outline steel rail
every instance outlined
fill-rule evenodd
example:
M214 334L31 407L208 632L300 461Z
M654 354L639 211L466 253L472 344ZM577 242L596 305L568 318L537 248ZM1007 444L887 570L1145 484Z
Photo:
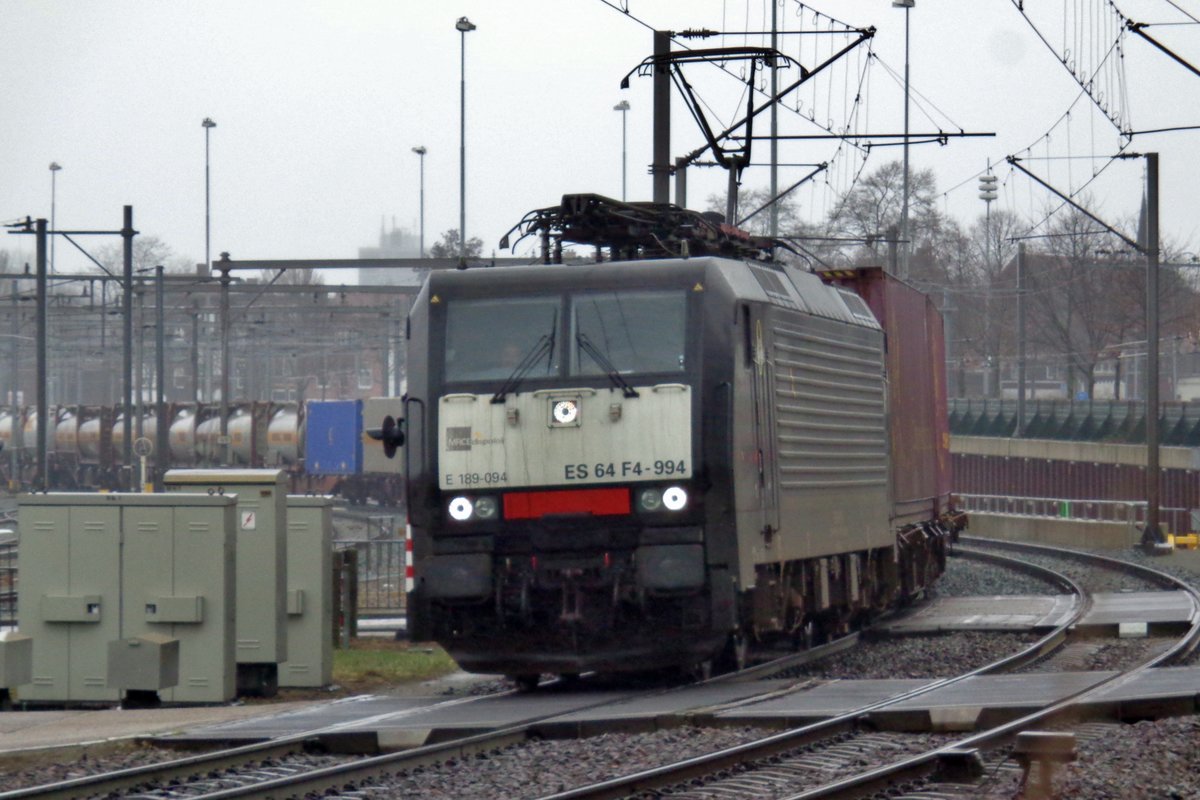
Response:
M71 800L75 798L93 796L109 796L150 783L163 783L205 773L239 766L255 760L281 757L300 752L317 742L317 737L293 737L286 740L276 740L173 760L168 762L131 768L14 790L0 792L0 800L35 798L43 800Z
M952 752L989 745L995 746L1013 737L1022 729L1046 721L1056 714L1066 713L1079 701L1099 691L1101 687L1110 688L1193 647L1200 633L1200 599L1193 590L1165 573L1125 562L1071 550L1068 556L1092 561L1105 567L1137 572L1165 586L1182 586L1193 600L1192 629L1175 646L1135 668L1015 721L899 762L790 796L787 800L860 797L867 793L891 787L903 781L926 776L936 770L942 759ZM760 759L853 729L869 718L869 713L898 701L898 697L865 709L751 743L675 764L549 796L541 800L574 800L623 797L641 791L652 791L736 766L748 760ZM1086 604L1080 603L1070 621L1027 650L1006 660L1010 669L1041 656L1032 654L1051 640L1065 641L1067 629L1086 612ZM1002 669L997 665L990 665L968 674L984 674ZM1063 556L1063 552L1050 548L1030 548ZM961 676L936 684L935 689L966 677ZM1080 592L1078 585L1061 575ZM984 555L972 550L971 555Z
M229 800L247 797L288 797L337 789L371 776L498 750L527 740L535 731L537 725L553 721L557 714L516 726L438 745L358 760L352 763L322 768L305 773L197 796L205 800ZM1084 603L1078 602L1070 620L1022 652L956 677L937 681L883 702L868 704L848 715L766 738L758 743L731 748L711 756L680 762L695 774L709 774L715 769L707 762L713 756L724 756L718 769L738 763L754 752L753 758L785 751L810 742L853 730L873 711L1011 663L1023 663L1041 655L1048 642L1059 636L1085 612ZM728 681L780 668L806 659L807 653L782 658L748 671L714 678L713 682ZM620 797L644 787L635 785L591 795L584 789L557 794L552 798L587 797ZM1039 568L1043 575L1052 574L1059 585L1070 587L1077 597L1083 598L1082 590L1067 577ZM838 640L822 648L823 655L850 646L846 640ZM683 691L688 687L674 687L659 694ZM613 701L606 700L590 707L600 707Z
M352 763L320 768L306 773L195 796L190 800L230 800L234 798L257 797L265 798L286 797L343 788L349 783L386 772L393 772L496 751L505 747L524 743L537 734L537 728L560 718L576 714L580 711L625 702L628 697L618 697L575 708L569 711L530 719L517 725L443 743L358 760ZM768 670L775 671L801 662L807 654L792 654L740 672L726 674L685 686L677 686L651 693L645 696L659 696L686 691L696 685L708 685L733 681ZM858 639L856 634L813 649L819 655L827 655L845 648ZM0 800L8 800L1 794Z
M495 731L402 752L362 758L351 763L315 769L301 775L275 779L201 795L209 799L241 797L279 797L338 788L365 777L494 751L528 740L538 726L564 715L553 714ZM84 787L89 794L168 780L251 762L275 753L322 747L322 739L330 730L319 730L265 743L138 768L0 794L0 800L33 797L78 797ZM1072 619L1024 651L954 678L936 681L887 701L867 705L840 720L829 720L765 739L763 747L790 750L807 742L850 730L872 711L969 677L1040 657L1062 632L1085 612L1083 603L1079 601ZM712 681L745 680L851 646L857 639L857 634L802 654L793 654L738 673L720 676ZM721 752L735 763L748 757L748 745ZM684 764L694 764L698 774L712 773L713 767L700 765L704 757ZM609 698L591 705L573 709L569 713L623 701ZM553 797L611 797L619 794L564 794ZM1058 585L1070 587L1074 584L1063 576L1057 576ZM684 691L689 687L673 687L658 694ZM1035 568L1044 575L1056 575L1047 569ZM1081 590L1075 585L1073 592L1082 598ZM763 750L750 758L770 751Z
M1069 630L1087 611L1086 595L1078 584L1066 576L1022 561L1019 568L1037 575L1069 589L1078 600L1070 617L1041 639L1017 653L958 676L934 681L910 691L854 709L834 717L730 748L649 770L546 796L539 800L599 800L620 798L641 792L652 791L734 767L746 761L763 759L819 741L857 730L870 720L870 715L900 703L976 676L1016 668L1039 658L1063 643ZM1007 562L1014 568L1013 559L991 556L984 560ZM974 551L962 554L975 557Z
M336 751L337 740L343 736L344 723L270 740L186 757L156 764L150 764L0 793L0 800L67 798L105 794L151 783L161 783L194 775L232 768L259 760L284 756L305 751ZM484 699L480 696L454 699L416 709L422 711ZM516 694L515 689L489 696Z
M337 739L342 736L360 738L359 734L345 731L349 725L362 725L362 720L351 721L272 740L187 757L166 762L135 767L0 793L0 800L24 800L31 798L62 800L84 796L100 796L131 788L162 784L195 775L230 769L258 761L303 752L337 751ZM496 750L528 739L536 726L561 716L625 701L627 697L621 696L575 707L568 712L532 717L515 726L400 752L362 758L350 764L310 771L298 779L311 778L313 786L323 789L344 785L349 780L344 774L347 767L354 767L357 774L409 768ZM281 778L194 797L210 798L264 796L261 792L296 784L298 778ZM410 710L424 713L438 707L467 703L486 699L482 696L459 698ZM489 699L519 694L517 689L485 696ZM663 694L686 690L685 685L650 694ZM719 676L714 682L731 676Z
M834 798L858 798L868 793L881 790L903 781L923 778L935 772L943 758L952 752L973 749L994 749L1010 741L1020 732L1036 725L1048 725L1073 715L1081 702L1134 680L1148 670L1164 664L1196 647L1200 639L1200 592L1183 581L1153 568L1082 551L1020 543L1001 543L988 540L988 545L1013 550L1021 549L1096 563L1109 568L1132 572L1183 592L1189 597L1192 605L1188 631L1174 646L1131 669L1101 681L1086 689L1018 719L903 761L849 778L789 796L784 800L830 800Z

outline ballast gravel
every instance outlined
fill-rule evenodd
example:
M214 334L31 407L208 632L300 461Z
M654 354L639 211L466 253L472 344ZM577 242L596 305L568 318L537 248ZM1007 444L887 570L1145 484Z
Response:
M497 798L537 798L608 778L613 778L731 747L761 738L764 732L754 728L718 729L682 727L642 734L605 734L583 740L544 740L511 747L497 753L459 761L451 761L399 773L355 785L353 793L338 795L313 795L313 799L335 797L374 798L419 797L428 800L493 800Z
M947 559L946 570L929 593L931 597L1013 596L1022 595L1041 595L1062 593L1060 588L1033 575L998 566L989 562L963 557L952 557Z
M357 797L418 796L431 798L536 797L564 789L588 779L618 775L739 744L762 735L756 728L710 729L684 727L644 734L611 734L582 741L538 741L486 757L424 768L391 778L377 787L359 786ZM1194 755L1200 747L1200 718L1190 716L1132 725L1112 725L1103 737L1079 740L1079 761L1062 769L1055 784L1058 798L1131 798L1200 798L1200 762ZM935 677L963 672L974 661L985 663L1017 649L1029 638L1022 634L957 634L880 640L857 652L810 666L809 676L868 677ZM6 790L179 758L178 752L156 748L128 746L90 752L68 763L0 764ZM1037 578L968 559L952 558L933 595L942 597L1052 593L1059 591ZM1118 579L1089 580L1092 591L1145 590ZM1015 785L983 787L978 796L990 798L1015 797ZM468 693L495 691L505 685L499 681L482 689L473 687ZM1090 667L1103 669L1106 652L1098 652ZM1153 565L1170 572L1187 572L1153 559ZM1137 554L1105 553L1140 561ZM1185 574L1194 585L1200 584L1200 575Z

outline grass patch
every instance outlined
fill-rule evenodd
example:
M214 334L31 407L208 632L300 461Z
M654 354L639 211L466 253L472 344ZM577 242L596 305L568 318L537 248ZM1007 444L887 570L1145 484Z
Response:
M360 638L351 640L350 649L334 648L333 679L336 684L356 691L360 691L400 683L417 682L442 676L458 669L455 663L439 646L423 643L415 644L383 638Z

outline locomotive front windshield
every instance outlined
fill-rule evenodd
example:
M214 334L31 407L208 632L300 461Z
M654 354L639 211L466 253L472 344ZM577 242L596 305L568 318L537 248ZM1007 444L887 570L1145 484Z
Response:
M588 375L605 374L612 370L622 374L637 373L679 372L684 369L686 306L686 293L675 291L627 291L575 295L572 305L571 368L573 374Z
M684 371L688 294L680 289L583 292L541 297L505 297L448 301L446 311L444 378L446 382L503 381L518 372L528 379L563 375L593 376L606 374L677 373Z
M508 298L453 301L447 306L445 376L447 381L505 380L526 358L532 362L528 373L531 377L558 373L561 348L556 340L561 301L557 296L536 298Z

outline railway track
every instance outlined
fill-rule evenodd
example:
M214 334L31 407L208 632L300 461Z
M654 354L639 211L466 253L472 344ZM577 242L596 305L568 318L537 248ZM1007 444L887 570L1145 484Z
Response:
M1090 688L1005 724L964 736L947 737L921 753L910 756L889 737L882 740L884 747L852 748L847 759L843 738L860 735L870 721L862 710L735 749L547 796L542 800L568 800L652 796L669 793L673 798L750 798L775 797L790 800L814 800L818 798L909 797L966 798L979 796L985 779L994 780L1001 770L1016 770L1009 760L1011 743L1021 731L1065 725L1077 704L1116 684L1129 681L1149 669L1186 654L1200 640L1200 597L1194 589L1162 572L1084 553L1066 554L1043 548L1037 550L1041 557L1090 564L1081 582L1095 587L1103 572L1133 573L1145 585L1187 592L1193 609L1188 630L1171 645L1159 649ZM827 759L813 763L807 751L820 742L831 753L843 752L840 761ZM830 773L839 769L849 773L830 780ZM876 708L893 705L898 697ZM781 750L784 741L793 746Z
M511 728L409 751L364 757L337 755L338 736L319 732L151 765L0 794L0 800L23 798L114 796L231 798L236 797L293 797L321 793L335 796L351 785L368 797L374 784L385 797L396 780L405 781L449 763L467 771L513 759L547 764L545 756L530 756L540 748L589 750L592 742L546 742L540 738L557 727L554 717L527 720ZM944 736L916 743L909 737L867 731L862 721L887 703L866 704L850 715L813 726L764 736L754 729L734 730L715 738L718 753L695 758L697 752L714 747L713 735L695 736L697 716L650 724L666 729L631 735L630 743L613 745L669 756L679 744L686 769L701 774L742 769L741 764L765 758L784 758L773 774L796 773L815 763L832 772L840 760L861 762L864 751L914 755L943 745ZM1015 654L887 701L897 702L974 675L1015 668L1035 662L1063 642L1070 621ZM803 653L795 654L717 679L713 682L752 681L781 674L855 645L858 635ZM644 775L607 787L571 789L561 797L613 797L638 792L648 778ZM668 785L680 779L677 765L655 769L653 781ZM1080 587L1047 571L1028 567L1078 594ZM746 778L746 786L761 785L765 778ZM659 690L663 694L688 690L686 686ZM596 708L612 701L608 697L595 701ZM620 763L637 763L624 757Z
M552 717L532 717L518 726L399 753L370 757L359 755L337 755L336 751L345 749L344 737L339 730L313 731L296 736L174 759L169 761L91 775L69 780L0 793L0 800L131 796L148 798L171 797L228 797L291 796L273 793L280 787L307 787L304 791L317 791L344 785L347 779L386 767L396 771L417 770L432 764L451 763L525 744L537 738L537 725L552 723ZM851 646L858 637L849 637L806 652L773 661L738 674L750 679L770 671L818 659ZM478 697L451 699L440 705L449 707L480 699ZM592 704L574 707L576 711L611 703L607 697ZM659 691L664 694L684 690L688 687L674 687ZM719 683L738 676L728 675L711 680ZM543 691L560 682L552 681L541 685ZM518 695L518 690L510 690L500 695Z
M57 784L1 793L0 798L105 796L233 798L238 797L388 797L400 792L436 797L511 796L554 798L651 797L668 791L675 798L866 797L885 788L899 798L907 790L938 792L937 797L978 796L981 774L1010 777L1017 768L1009 759L1008 745L1020 730L1051 726L1093 689L1007 724L975 733L901 733L875 730L875 721L893 705L977 675L1036 670L1070 647L1070 628L1089 610L1085 586L1104 587L1112 580L1086 570L1070 578L1040 566L1025 566L1077 595L1074 613L1057 628L1016 653L974 669L818 723L767 734L749 727L712 731L700 727L716 718L712 708L643 724L641 733L618 733L580 741L548 740L564 734L564 724L552 716L527 720L510 728L402 752L368 756L338 755L339 737L320 732ZM718 682L746 682L777 676L852 647L861 637L854 637L714 680ZM1101 686L1128 679L1195 646L1200 612L1194 612L1188 634L1124 667ZM561 775L561 784L546 791L545 773L567 764L582 765L582 773ZM1141 570L1138 585L1179 588L1168 575ZM971 557L1004 561L1002 554L978 551ZM1093 561L1101 572L1127 567ZM814 681L797 679L792 690L802 691ZM514 783L500 790L497 776L508 776ZM1200 609L1200 599L1189 589L1194 609ZM595 702L597 708L612 701L606 697ZM689 687L658 690L663 695Z

